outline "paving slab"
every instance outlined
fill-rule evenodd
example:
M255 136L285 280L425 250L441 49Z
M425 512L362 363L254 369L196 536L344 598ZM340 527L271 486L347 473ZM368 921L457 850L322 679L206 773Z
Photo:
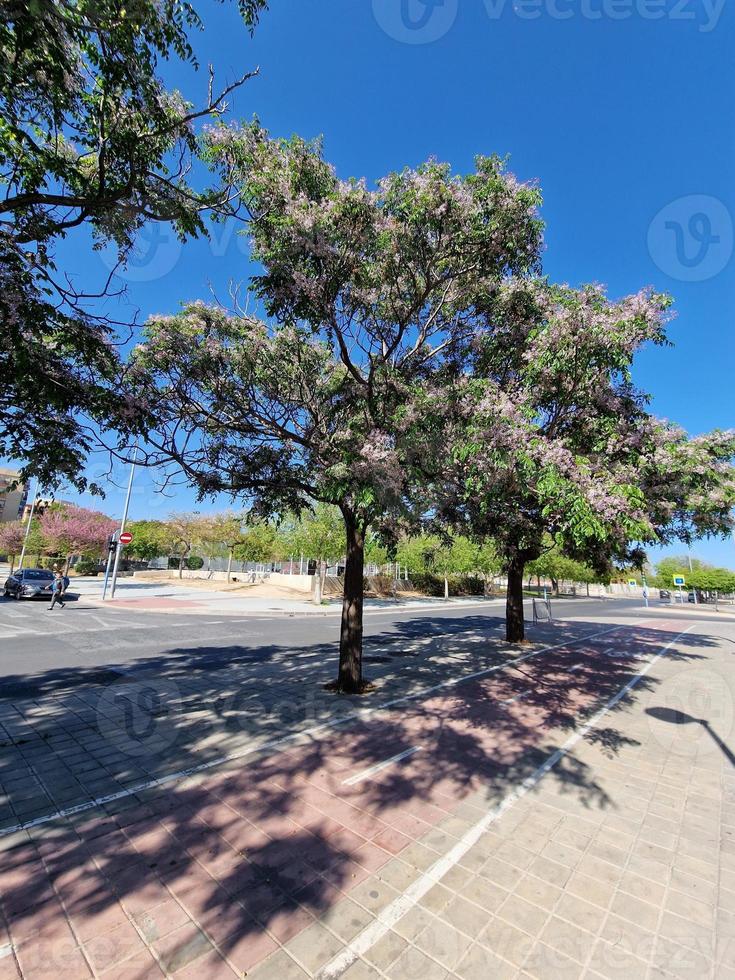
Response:
M470 636L418 640L400 663L373 666L380 688L367 699L339 699L315 690L319 665L309 658L287 677L277 699L245 712L237 695L275 678L282 663L185 674L85 687L13 706L10 725L30 734L47 724L51 750L57 729L95 763L88 785L118 787L105 804L81 795L75 806L36 813L20 831L18 810L0 838L0 900L8 942L0 948L0 976L221 976L357 978L636 976L729 976L735 962L735 778L728 742L733 720L731 633L661 615L635 624L573 624L549 627L522 653L486 636L481 649ZM12 743L7 771L36 778L41 756ZM298 704L307 683L313 688L311 714L283 710L284 700ZM231 741L204 743L203 733L235 736ZM120 781L146 773L140 786Z

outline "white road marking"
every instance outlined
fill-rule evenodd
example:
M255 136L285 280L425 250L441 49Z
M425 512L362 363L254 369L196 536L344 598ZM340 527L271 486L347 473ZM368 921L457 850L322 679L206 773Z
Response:
M532 693L530 690L518 694L509 698L505 699L500 702L502 704L506 704L514 702L526 697L527 696Z
M209 770L236 759L241 759L258 752L278 749L287 743L306 738L340 727L354 720L427 695L502 670L559 648L568 647L626 628L638 628L620 624L570 641L566 640L541 648L500 664L441 682L425 689L395 698L373 707L360 708L351 713L271 741L249 747L167 775L157 779L148 780L111 794L40 816L31 820L0 829L0 838L24 829L42 825L53 820L93 809L103 804L115 801L154 787L160 787Z
M542 778L558 764L598 723L650 670L659 659L683 636L693 628L693 624L674 638L664 647L585 724L574 732L534 773L523 781L474 825L466 833L451 850L432 865L410 885L406 891L383 910L369 926L360 933L316 975L317 980L336 980L353 964L391 930L401 918L415 906L428 891L444 877L480 839L490 826L539 783Z
M585 665L582 663L578 663L569 668L569 672L573 672L581 669Z
M421 751L421 746L415 746L381 762L358 773L343 781L342 785L354 785L359 782L372 777L372 776L399 761L410 756L418 751Z

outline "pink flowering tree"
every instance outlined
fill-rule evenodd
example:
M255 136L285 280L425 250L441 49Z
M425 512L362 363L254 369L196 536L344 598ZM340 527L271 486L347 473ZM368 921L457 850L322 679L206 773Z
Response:
M472 313L465 296L492 295L504 275L534 268L539 247L538 192L517 182L497 159L479 159L474 173L460 179L437 162L389 176L371 190L361 181L341 182L316 147L297 139L277 142L257 126L212 130L209 140L212 163L232 175L253 217L250 229L255 259L264 270L253 283L271 323L194 303L175 317L154 317L132 360L128 379L141 404L155 405L156 422L147 440L147 463L173 463L205 494L223 492L247 497L259 512L299 511L317 501L339 507L347 537L337 690L353 693L362 690L363 551L368 527L398 518L406 505L408 488L404 436L416 387L449 363L471 332Z
M10 570L12 575L16 557L20 555L22 550L26 532L26 525L20 521L16 521L0 524L0 552L8 555L11 559L11 566Z
M48 551L53 554L66 556L66 571L72 555L85 553L100 556L109 537L117 527L117 522L103 514L86 508L70 505L52 505L43 512L39 519L40 530Z
M435 485L436 514L477 537L494 539L508 576L507 639L513 643L524 639L522 581L525 566L551 548L604 574L614 562L643 562L642 546L730 533L735 502L735 432L716 432L694 438L648 413L648 397L634 386L631 375L634 357L645 343L664 345L669 298L647 290L613 303L597 285L577 290L529 281L508 283L486 307L481 327L466 351L465 369L448 388L426 395L424 422L414 430L414 450L424 457L442 459Z

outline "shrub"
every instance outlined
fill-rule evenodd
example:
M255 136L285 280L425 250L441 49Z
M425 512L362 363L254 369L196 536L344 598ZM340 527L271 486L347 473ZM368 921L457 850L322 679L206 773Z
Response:
M79 559L74 566L74 570L78 576L97 576L99 569L99 561L95 558L84 556Z
M199 556L189 556L186 561L186 568L190 570L198 570L202 568L204 564L203 558Z

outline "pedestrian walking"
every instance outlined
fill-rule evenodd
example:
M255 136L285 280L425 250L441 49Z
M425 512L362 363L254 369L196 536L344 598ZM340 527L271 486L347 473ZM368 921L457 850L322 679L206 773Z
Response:
M52 610L57 602L63 609L65 605L64 598L65 586L64 577L57 570L52 585L52 597L50 606L48 608Z

